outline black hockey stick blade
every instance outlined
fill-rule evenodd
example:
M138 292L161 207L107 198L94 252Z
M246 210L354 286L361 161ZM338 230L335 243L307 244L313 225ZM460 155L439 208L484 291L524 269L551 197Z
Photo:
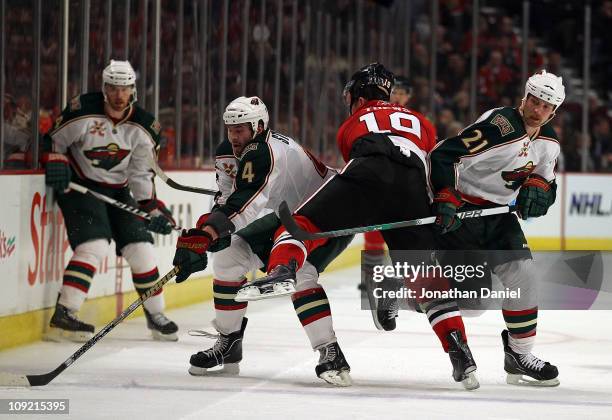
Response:
M296 239L302 241L315 239L317 238L312 238L312 234L301 229L298 225L293 217L286 201L282 201L279 206L279 217L283 225L291 235Z
M163 180L166 184L172 188L179 190L191 192L200 194L209 195L215 196L218 192L215 190L189 186L180 184L175 181L169 177L165 173L154 160L150 160L151 167L157 176Z
M425 218L367 226L330 231L326 232L312 233L302 230L297 224L292 216L287 204L283 201L279 207L279 217L283 225L290 235L301 241L345 236L368 232L394 229L431 224L435 222L435 216ZM510 206L503 206L492 208L471 210L457 213L458 217L462 219L480 217L506 213L515 211L515 208Z
M133 312L146 300L158 291L168 282L177 275L180 269L176 266L159 280L149 289L120 314L103 328L74 353L54 370L45 374L31 375L23 375L4 372L0 372L0 386L13 387L43 386L48 384L73 363L114 328Z

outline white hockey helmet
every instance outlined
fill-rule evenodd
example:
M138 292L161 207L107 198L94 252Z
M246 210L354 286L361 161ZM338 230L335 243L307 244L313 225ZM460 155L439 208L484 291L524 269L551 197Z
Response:
M543 70L531 76L526 82L524 100L526 99L528 94L530 94L555 106L555 110L562 104L565 98L565 89L562 82L562 77L560 77Z
M103 93L105 84L120 86L133 86L132 97L131 103L137 101L136 78L136 74L129 61L111 60L109 65L103 70L103 78L102 89Z
M246 123L250 124L253 131L253 138L257 133L257 129L260 121L262 121L264 130L268 128L269 116L266 106L261 99L256 96L250 97L241 96L235 99L227 106L223 115L223 118L225 125L232 125Z

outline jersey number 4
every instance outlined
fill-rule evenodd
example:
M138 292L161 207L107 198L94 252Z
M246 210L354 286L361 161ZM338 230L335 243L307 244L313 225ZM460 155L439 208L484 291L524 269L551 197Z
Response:
M384 125L390 126L395 132L403 132L412 134L420 138L421 136L421 125L418 117L404 112L394 112L388 115L389 123ZM374 112L363 114L359 120L364 122L369 132L376 133L391 133L393 130L380 129L379 125Z
M244 166L242 174L242 179L246 179L248 183L252 182L255 175L253 170L253 166L251 161L247 161Z

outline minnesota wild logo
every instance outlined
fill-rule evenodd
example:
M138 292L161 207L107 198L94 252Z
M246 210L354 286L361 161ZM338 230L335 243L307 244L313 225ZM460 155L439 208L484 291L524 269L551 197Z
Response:
M94 121L92 126L90 128L89 133L93 135L97 134L102 137L104 137L105 133L105 127L104 122L100 121Z
M532 173L535 168L535 166L531 160L523 166L510 171L502 171L502 179L506 182L505 187L514 191L521 187L526 178Z
M237 170L236 166L234 164L222 163L223 169L225 173L229 176L233 178L235 178Z
M519 157L527 157L528 155L530 142L529 140L525 142L524 141L518 156Z
M116 143L111 143L107 145L93 148L84 152L86 157L91 160L93 166L95 167L104 169L108 171L120 164L130 153L130 149L120 149Z

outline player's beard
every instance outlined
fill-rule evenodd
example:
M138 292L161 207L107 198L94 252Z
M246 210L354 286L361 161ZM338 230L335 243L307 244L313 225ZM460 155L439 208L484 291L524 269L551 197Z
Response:
M113 111L118 112L124 112L129 106L130 105L129 100L113 100L109 102L109 105Z
M230 142L232 147L233 153L236 156L240 156L243 150L244 150L245 144L233 145L235 144Z

